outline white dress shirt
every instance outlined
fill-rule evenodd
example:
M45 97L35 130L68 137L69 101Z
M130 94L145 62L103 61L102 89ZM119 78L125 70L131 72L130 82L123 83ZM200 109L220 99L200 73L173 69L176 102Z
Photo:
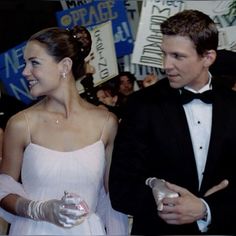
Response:
M188 103L183 105L187 119L188 124L190 132L193 148L196 164L198 174L199 186L200 190L201 183L203 178L205 167L208 151L211 132L212 118L212 104L207 104L203 102L199 99L195 99ZM209 207L207 203L202 199L207 209L208 214L207 215L207 221L201 220L197 221L200 231L205 232L207 231L207 227L211 221L211 215ZM202 88L198 91L196 91L186 86L185 89L195 93L201 93L208 90L212 89L211 82L211 74L210 77L209 82Z

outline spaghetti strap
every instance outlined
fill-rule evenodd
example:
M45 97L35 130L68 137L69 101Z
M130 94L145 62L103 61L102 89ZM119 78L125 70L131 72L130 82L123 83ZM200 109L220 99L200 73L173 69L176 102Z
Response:
M27 126L28 136L31 144L31 135L30 131L29 120L27 115L26 112L23 112L24 116L26 120Z
M101 134L100 140L102 140L103 135L106 124L109 119L110 115L110 112L107 113L107 118L106 118L104 123L103 126Z

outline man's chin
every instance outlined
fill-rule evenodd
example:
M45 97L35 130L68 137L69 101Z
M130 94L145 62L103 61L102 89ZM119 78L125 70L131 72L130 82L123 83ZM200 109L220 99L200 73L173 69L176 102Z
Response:
M169 80L170 87L175 88L173 89L178 89L182 87L184 87L180 84Z

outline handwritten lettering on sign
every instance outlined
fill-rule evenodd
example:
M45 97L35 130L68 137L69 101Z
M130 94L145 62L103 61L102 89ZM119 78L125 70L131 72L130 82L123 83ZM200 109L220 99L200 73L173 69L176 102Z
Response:
M162 35L160 29L160 24L172 15L182 10L184 1L178 0L145 0L143 2L140 20L139 26L134 49L132 57L132 63L140 64L155 67L162 68L162 53L160 47L162 39Z
M28 104L32 102L33 98L30 94L28 88L26 79L22 76L22 72L24 68L25 63L24 65L23 53L25 45L25 43L23 43L15 47L0 55L0 78L3 83L4 88L8 94L15 97L25 103Z
M114 8L115 0L110 0L108 1L104 1L100 2L95 6L91 4L88 6L73 10L72 10L67 14L62 17L61 16L60 22L62 26L70 28L71 26L78 25L82 25L87 26L96 25L102 23L106 21L115 19L118 17L118 13L116 12Z

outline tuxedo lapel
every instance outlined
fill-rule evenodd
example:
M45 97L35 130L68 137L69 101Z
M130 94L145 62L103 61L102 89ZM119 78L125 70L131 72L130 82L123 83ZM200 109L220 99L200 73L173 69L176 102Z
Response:
M164 116L165 116L167 121L171 128L173 137L176 137L176 141L178 149L178 153L176 155L179 160L180 170L183 170L187 165L188 169L184 169L185 176L189 181L191 188L190 190L197 191L198 187L198 178L195 160L190 134L186 117L184 109L181 103L180 98L179 91L175 89L171 89L172 91L166 98L164 102L162 102ZM183 173L179 172L180 176ZM188 186L183 186L186 187Z
M211 178L214 178L214 173L213 173L218 161L219 155L219 153L221 153L220 149L222 146L222 140L224 140L223 136L224 136L227 131L227 129L225 125L226 119L224 118L229 117L230 117L229 113L232 108L233 107L227 108L227 107L224 103L225 98L220 96L215 96L214 101L212 105L212 124L210 141L209 146L207 159L203 178L201 188L202 191L206 191L208 183L211 182Z

